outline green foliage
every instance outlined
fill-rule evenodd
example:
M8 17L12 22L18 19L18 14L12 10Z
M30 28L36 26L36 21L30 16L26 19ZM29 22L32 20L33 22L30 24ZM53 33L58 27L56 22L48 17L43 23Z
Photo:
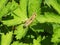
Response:
M23 4L22 1L20 7L16 3L14 3L14 1L12 3L11 9L15 9L14 11L11 12L11 15L15 18L11 19L11 20L4 21L4 20L2 21L3 23L4 24L8 26L13 26L13 25L16 25L19 24L25 21L23 21L27 19L26 6L25 5L27 5L25 2L24 5L25 7L23 7L21 8L21 6L23 6L22 4ZM17 8L15 9L15 6L18 6ZM14 4L13 4L14 3ZM13 8L14 7L14 8ZM23 11L22 11L23 10Z
M59 43L60 41L59 37L60 39L60 33L59 35L60 31L60 25L53 24L54 29L53 27L54 31L53 29L54 34L52 36L52 40L51 41L55 43Z
M10 32L8 33L5 35L6 34L2 34L1 41L1 45L10 45L10 44L12 40L12 34L14 33Z
M58 0L51 0L53 1L49 0L45 0L45 2L47 5L51 5L60 15L60 7L57 1Z
M28 30L26 29L28 28L23 28L23 25L20 25L15 28L18 29L14 31L14 35L15 34L17 39L20 39L25 36Z
M31 44L23 43L24 42L19 43L18 41L14 41L16 42L12 42L14 43L10 45L29 45Z
M40 44L41 40L41 37L39 36L36 41L36 39L33 39L33 45L42 45Z
M43 15L38 15L36 19L41 23L49 22L50 23L56 23L60 24L60 19L59 21L60 17L58 14L50 13L52 12L48 13L50 12L47 12Z
M41 11L40 7L41 7L42 0L37 0L39 1L35 0L29 0L28 6L28 10L29 18L31 16L34 11L38 16L40 13L40 9ZM33 4L33 2L34 2L34 3Z
M4 7L8 0L3 0L5 1L1 0L0 1L0 10Z
M0 10L0 18L1 20L2 16L7 15L7 14L10 10L11 4L10 2Z
M0 45L60 45L60 0L0 0ZM30 20L28 21L26 20L31 18L29 17L31 17L34 12L36 15L35 20L34 17ZM34 19L31 24L30 24L26 27L24 27L25 22L26 24L31 23L29 22L33 19ZM29 23L26 23L27 22Z

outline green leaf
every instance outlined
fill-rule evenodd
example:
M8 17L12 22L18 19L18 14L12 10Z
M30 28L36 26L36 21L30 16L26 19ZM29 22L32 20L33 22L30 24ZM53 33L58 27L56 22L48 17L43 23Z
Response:
M19 20L23 20L21 21L26 20L27 16L27 12L23 10L22 12L20 8L17 8L13 13L17 15L15 16L19 16L17 17L21 19Z
M11 45L19 45L19 42L18 41L14 41Z
M5 1L1 0L0 1L0 10L4 7L8 0L3 0Z
M6 16L10 10L11 5L10 1L5 7L4 5L4 8L0 10L0 21L2 18L2 16Z
M17 3L13 0L12 0L12 4L10 8L12 12L13 11L17 9L15 8L18 8L18 3Z
M44 32L42 25L37 21L35 19L30 26L30 28L35 32L39 32L37 33Z
M11 32L7 33L6 35L4 34L2 34L1 41L1 45L10 45L10 44L12 40L12 36L13 32Z
M40 13L41 8L40 10L42 0L29 0L28 7L28 9L29 17L35 12L38 16Z
M3 21L2 21L4 25L11 26L15 25L20 24L22 20L19 19L22 19L18 17L12 13L10 14L15 17L14 18L14 19Z
M60 15L60 4L58 4L57 0L45 0L45 2L48 6L51 5Z
M12 2L8 2L6 6L5 6L1 9L0 14L1 15L0 18L2 18L2 16L7 16L8 14L9 13L15 10L18 6L18 4L13 0Z
M15 28L18 29L14 31L15 36L16 34L16 39L22 39L26 34L28 30L26 29L28 28L23 28L23 24L20 25Z
M51 42L57 43L57 45L60 41L60 25L56 24L53 24L53 32L54 32L51 39Z
M18 41L14 41L11 45L29 45L29 44L21 42L19 43Z
M22 7L22 8L21 7L19 7L15 10L11 14L14 18L10 20L2 21L3 23L4 24L8 26L13 26L13 25L16 25L22 23L22 22L25 22L26 19L27 19L27 11L26 11L26 6L27 4L26 3L27 3L27 0L25 0L26 1L26 3L24 3L24 5L25 7ZM23 3L20 1L21 4L20 4L22 6L23 5ZM24 0L22 0L24 2ZM23 9L22 8L23 8Z
M52 23L59 23L60 25L60 19L59 21L60 17L58 14L50 13L46 12L48 13L45 13L45 15L37 15L36 20L37 18L38 22L43 23L47 22Z
M23 11L26 15L27 7L28 0L20 0L20 5L19 6L22 12Z
M33 39L33 45L42 45L40 44L41 40L41 37L39 37L41 36L37 37L37 39Z

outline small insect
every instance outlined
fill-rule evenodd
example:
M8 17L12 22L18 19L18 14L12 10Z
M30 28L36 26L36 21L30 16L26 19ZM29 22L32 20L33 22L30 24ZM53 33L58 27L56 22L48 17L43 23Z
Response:
M24 27L28 27L33 21L36 17L36 13L33 13L31 17L27 20L26 21L24 24Z

